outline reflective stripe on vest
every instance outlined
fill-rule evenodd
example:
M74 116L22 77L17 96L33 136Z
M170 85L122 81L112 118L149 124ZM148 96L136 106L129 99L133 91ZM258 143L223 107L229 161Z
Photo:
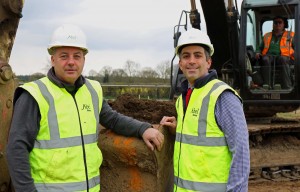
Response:
M181 192L190 190L208 192L219 192L226 191L226 184L222 183L214 183L213 185L210 183L200 182L190 181L179 178L175 176L174 179L174 183L178 183L177 185L178 187L176 192ZM175 185L174 190L176 187Z
M37 190L38 191L57 192L61 190L64 191L86 191L86 181L82 181L84 182L65 183L46 183L48 184L40 183L35 183L35 186ZM98 176L90 179L89 180L89 186L90 190L89 190L90 192L92 187L93 188L100 184L100 180ZM99 192L99 189L95 190L92 191L95 191Z
M283 32L280 42L280 52L282 56L284 56L291 57L294 61L294 55L293 57L294 51L294 50L292 46L292 40L294 36L294 32L286 31ZM268 32L270 33L265 34L263 41L264 41L264 48L262 51L262 55L266 55L269 49L272 37L272 32Z
M42 140L36 141L34 147L43 149L60 148L70 147L77 146L81 145L81 136L74 137L68 138L60 138L60 134L59 134L57 117L54 105L54 100L52 96L49 92L46 86L41 80L37 80L36 83L41 91L49 106L48 121L49 122L50 134L51 140ZM87 79L86 84L86 85L91 94L92 98L92 102L94 105L94 113L96 120L96 122L99 122L99 110L98 105L99 107L99 101L98 96L96 92L88 80ZM99 132L99 129L96 129L96 133L94 134L88 135L84 135L83 138L85 142L85 144L93 143L93 142L97 141L98 136ZM96 128L99 125L95 124ZM71 126L70 129L72 129Z
M47 78L43 78L34 82L24 84L22 87L28 91L35 99L38 103L41 115L40 128L34 147L30 154L31 173L36 187L38 191L82 191L87 190L82 148L82 141L84 141L85 152L87 160L89 184L90 192L100 190L100 174L99 170L102 160L102 154L97 144L99 131L98 127L100 110L102 106L102 90L100 84L95 81L86 80L86 83L77 91L74 99L64 88L60 88L56 86ZM82 130L82 137L80 129Z
M232 156L228 148L226 140L223 133L219 128L214 117L214 110L217 99L222 92L227 89L232 90L237 96L237 94L233 89L223 82L216 79L211 81L203 87L198 89L194 89L190 102L185 114L183 114L183 106L182 95L178 99L176 105L178 115L178 119L176 131L176 137L174 153L174 173L175 177L174 182L175 186L173 187L179 191L189 191L187 190L212 192L219 191L226 191L226 187L229 174L230 164Z

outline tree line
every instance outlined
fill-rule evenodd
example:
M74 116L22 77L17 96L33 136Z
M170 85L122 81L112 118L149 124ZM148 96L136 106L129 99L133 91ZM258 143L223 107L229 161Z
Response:
M141 68L139 63L131 60L127 60L122 68L114 69L110 66L103 66L98 72L95 70L90 70L87 75L83 75L87 78L98 81L102 84L104 96L106 98L115 98L119 95L126 93L130 93L139 97L140 98L160 99L169 97L170 87L171 70L171 66L169 61L164 61L158 64L155 68L147 67ZM31 75L18 75L17 77L20 82L23 83L36 80L45 76L47 71L51 66L49 63L44 69L45 73L35 73Z
M98 72L94 70L90 70L89 73L89 77L100 77L103 79L103 83L122 83L137 84L144 83L148 84L159 83L168 83L170 78L171 70L170 62L168 61L164 61L158 64L155 69L148 67L141 68L139 63L135 62L131 60L127 60L124 65L123 68L114 69L110 66L106 66L102 67L100 71Z
M163 83L169 83L171 75L171 66L170 61L167 60L160 63L154 68L148 67L141 68L139 63L136 62L129 59L125 63L123 67L114 69L110 66L104 66L98 71L93 69L88 72L88 75L83 75L86 77L97 80L102 83L106 83L137 84L144 83L148 84ZM28 75L17 75L21 81L26 82L38 79L45 76L48 71L51 67L50 60L48 63L42 70L44 72L39 72Z

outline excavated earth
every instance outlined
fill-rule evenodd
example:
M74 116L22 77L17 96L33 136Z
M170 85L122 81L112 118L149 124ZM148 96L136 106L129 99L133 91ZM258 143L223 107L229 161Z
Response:
M142 121L146 121L152 124L158 124L163 116L176 116L175 103L174 101L163 101L155 100L137 99L139 98L129 94L124 94L120 96L115 100L109 100L108 102L112 108L119 112L123 114L134 118ZM295 192L300 191L300 180L290 181L279 181L263 180L258 182L254 182L250 181L249 184L249 192ZM299 117L300 120L300 111L298 111Z
M112 100L108 101L111 107L120 113L132 117L141 121L145 121L150 123L153 124L159 124L159 123L163 116L176 116L175 102L173 101L162 101L156 100L138 99L138 97L136 97L130 94L124 94L120 96L115 100Z

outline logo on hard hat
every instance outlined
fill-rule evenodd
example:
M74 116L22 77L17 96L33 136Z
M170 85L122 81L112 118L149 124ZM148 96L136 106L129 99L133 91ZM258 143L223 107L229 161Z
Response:
M78 38L75 36L70 35L66 38L69 39L76 40Z

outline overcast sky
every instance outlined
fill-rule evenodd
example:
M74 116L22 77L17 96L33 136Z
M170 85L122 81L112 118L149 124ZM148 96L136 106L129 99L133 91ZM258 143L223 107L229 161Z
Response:
M99 0L26 0L23 10L23 17L20 21L15 41L9 62L12 67L14 72L18 75L24 75L39 72L45 73L45 68L49 63L49 56L47 52L47 47L53 31L62 24L69 23L78 25L86 33L89 52L86 56L86 61L84 71L84 75L88 75L89 71L93 69L98 72L104 66L112 66L113 69L119 68L123 68L128 59L140 64L141 68L146 67L151 67L154 69L159 64L167 60L171 61L174 55L174 45L173 38L174 26L178 24L182 10L190 11L190 0L153 0L149 1L141 0L125 0L119 1ZM196 6L201 14L200 1L196 0ZM202 22L201 26L205 31L205 22Z
M150 67L154 68L161 62L172 59L174 50L173 43L173 34L174 26L178 23L182 10L190 11L190 1L186 0L153 0L149 1L137 0L108 1L100 0L25 0L25 4L23 10L23 17L20 21L15 41L9 62L14 71L17 75L30 74L38 72L45 72L44 69L49 62L49 57L46 49L53 31L59 26L65 23L71 23L80 26L87 36L89 52L86 56L86 61L84 70L84 74L87 74L92 68L98 72L103 66L111 65L114 69L123 67L126 61L130 59L140 64L141 68L146 67Z

